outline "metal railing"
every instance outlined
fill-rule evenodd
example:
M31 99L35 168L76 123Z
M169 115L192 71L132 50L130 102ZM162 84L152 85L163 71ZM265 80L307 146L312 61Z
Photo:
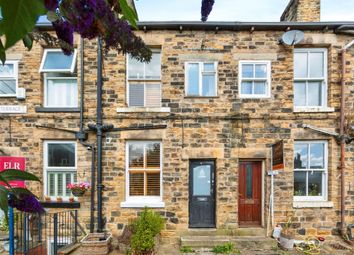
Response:
M14 214L14 250L16 255L57 255L59 250L75 244L78 242L78 236L85 234L85 230L81 226L78 221L78 210L71 210L69 211L64 211L53 213L38 214L18 212Z

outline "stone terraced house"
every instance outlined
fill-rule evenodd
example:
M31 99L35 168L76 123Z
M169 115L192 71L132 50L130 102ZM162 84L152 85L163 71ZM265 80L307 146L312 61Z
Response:
M117 236L145 205L159 212L166 218L166 227L161 236L174 241L192 228L209 228L224 231L250 227L270 231L272 224L283 223L293 214L293 225L299 235L318 235L329 236L339 233L342 227L354 223L354 146L343 141L346 136L338 136L342 115L343 134L349 133L354 109L354 46L343 50L353 39L354 22L320 22L320 0L291 0L279 22L140 22L138 33L153 51L152 62L142 63L112 51L103 56L103 122L116 128L129 127L136 130L104 133L102 165L103 177L103 212L105 228ZM12 156L26 156L26 170L43 178L43 185L31 184L31 188L42 200L46 196L55 201L59 195L64 201L59 207L79 207L80 221L88 228L90 220L90 196L86 195L73 204L65 203L70 195L65 184L75 181L91 181L91 152L72 134L59 129L79 130L81 101L83 100L83 128L96 121L97 41L83 41L75 37L76 53L67 58L57 49L46 48L37 43L29 52L20 43L8 51L6 65L0 68L0 149ZM272 144L283 141L284 167L275 175L270 177ZM286 45L278 40L288 30L302 30L305 38L294 46ZM89 131L86 143L96 143L96 136ZM45 23L38 23L38 29L51 31L51 27ZM273 210L270 204L273 189ZM342 170L344 175L342 192Z

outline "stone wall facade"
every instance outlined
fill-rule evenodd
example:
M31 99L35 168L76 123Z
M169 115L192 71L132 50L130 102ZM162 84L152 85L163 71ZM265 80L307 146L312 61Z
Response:
M120 203L125 201L126 191L126 142L132 140L160 140L163 146L163 160L162 179L164 208L156 208L166 219L166 227L162 236L172 240L189 227L189 159L214 159L216 163L216 229L238 229L238 169L240 160L256 160L262 162L263 201L262 226L267 228L270 218L268 211L271 182L267 172L270 168L270 145L280 140L284 140L285 169L274 177L274 223L285 223L289 214L294 214L293 225L301 235L322 235L329 236L338 232L340 217L340 146L333 137L299 127L299 124L309 124L325 130L339 132L341 62L340 49L353 38L322 31L305 31L304 43L295 47L326 47L328 51L328 106L333 109L326 112L294 112L293 69L294 47L287 47L277 43L283 31L221 31L217 32L197 30L190 31L152 30L139 33L147 44L161 47L162 107L170 108L170 112L128 112L116 109L127 109L126 94L126 58L113 51L104 56L104 87L103 98L104 123L110 123L117 127L131 127L166 124L164 129L144 131L127 131L107 133L103 146L103 211L107 229L117 236L128 223L138 216L139 208L122 208ZM36 125L45 125L64 129L79 130L79 112L59 113L39 112L34 109L43 105L43 76L38 72L43 50L41 45L35 44L29 53L20 44L9 50L8 59L19 58L19 87L26 87L27 97L23 102L13 98L0 98L0 105L27 105L27 114L0 114L0 147L18 148L17 154L25 156L27 160L27 171L43 177L43 142L47 140L76 140L72 134L56 130L37 128ZM294 140L326 140L328 144L328 201L323 204L295 204L293 200L294 178ZM263 99L240 99L239 94L238 77L240 60L271 60L271 97ZM185 97L185 77L184 62L191 61L218 61L218 92L215 98ZM97 70L96 43L92 41L85 41L84 52L84 103L84 125L96 120L96 74ZM354 148L352 144L346 146L346 223L354 223ZM354 48L346 53L346 95L347 113L353 112L354 90L353 76L354 70ZM78 181L90 181L91 152L77 142L78 168ZM89 194L81 198L80 221L88 227L90 212L90 199ZM43 189L41 185L31 183L30 188L43 199ZM80 54L78 54L77 67L78 82L80 82ZM95 143L95 135L89 134L88 143ZM78 49L80 41L76 38Z
M281 21L287 21L308 22L318 22L320 21L321 9L321 0L290 0L289 4L288 5L284 11L281 17Z

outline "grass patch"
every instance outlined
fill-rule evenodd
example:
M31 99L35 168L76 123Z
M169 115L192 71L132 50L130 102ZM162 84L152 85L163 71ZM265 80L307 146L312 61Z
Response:
M180 252L183 253L193 253L194 251L191 247L187 246L183 246L180 248Z
M223 245L218 245L213 247L212 252L216 254L239 254L240 252L240 251L236 249L233 243L230 242Z

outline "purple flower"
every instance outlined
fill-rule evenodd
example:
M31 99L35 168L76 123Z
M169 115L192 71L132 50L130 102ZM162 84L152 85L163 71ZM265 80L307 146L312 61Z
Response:
M202 0L201 13L201 19L204 23L206 21L209 15L212 10L212 8L214 4L215 0Z
M51 11L55 11L58 7L58 0L45 0L44 3L45 7L49 10Z
M44 211L43 207L42 206L38 200L32 195L28 194L20 194L17 196L13 194L10 194L9 197L8 202L9 206L13 207L21 211L29 213L43 213Z
M62 45L62 49L65 55L70 55L72 54L73 46L73 40L74 34L73 36L74 31L73 27L70 23L66 21L61 20L59 21L52 22L53 25L57 35L59 39L60 39L69 45Z

